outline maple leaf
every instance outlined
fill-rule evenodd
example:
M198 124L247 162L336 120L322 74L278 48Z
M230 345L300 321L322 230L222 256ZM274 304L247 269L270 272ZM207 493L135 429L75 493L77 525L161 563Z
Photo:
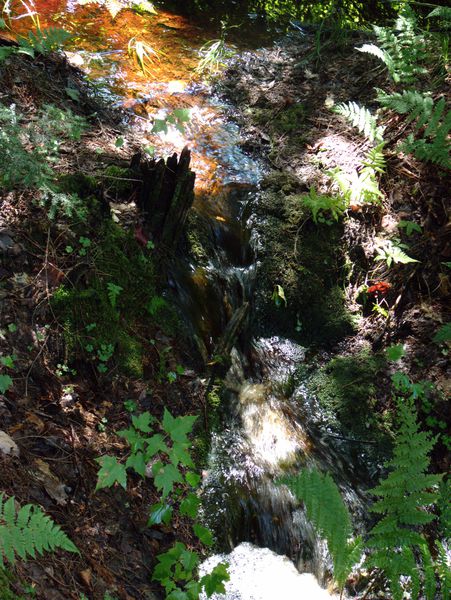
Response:
M162 491L162 499L166 498L173 489L175 483L182 483L183 481L181 474L177 468L172 464L164 465L160 460L151 468L154 475L154 483L157 489Z
M96 491L103 488L113 486L117 481L125 490L127 481L126 468L124 465L118 462L117 458L110 456L104 456L95 460L101 465L101 467L98 473L98 481L95 489Z
M174 442L187 442L187 435L192 429L193 425L197 418L196 416L182 416L174 418L169 411L165 409L163 418L162 427L170 436Z

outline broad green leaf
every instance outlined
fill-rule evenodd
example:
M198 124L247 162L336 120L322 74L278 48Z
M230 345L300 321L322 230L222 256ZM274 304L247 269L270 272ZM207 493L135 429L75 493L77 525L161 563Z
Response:
M412 232L416 232L421 233L422 229L420 225L416 222L410 221L401 220L398 224L398 227L405 230L407 236L411 236Z
M198 515L198 510L201 502L197 495L193 493L188 493L186 497L182 501L180 504L179 510L181 514L189 517L195 519Z
M143 450L145 445L146 440L142 436L137 430L133 428L128 428L130 429L117 431L117 435L125 439L130 445L132 452L136 452L139 450Z
M185 478L188 484L195 488L196 487L198 486L201 480L201 478L199 474L190 471L186 473Z
M186 466L190 467L194 467L194 464L190 455L186 448L186 444L174 443L173 447L170 450L168 454L170 460L176 467L180 463Z
M126 468L132 468L136 472L142 477L144 478L146 474L146 463L144 459L144 456L142 452L138 452L130 455L126 462Z
M148 461L156 454L161 451L167 454L169 453L169 450L165 443L162 434L156 434L146 440L147 446L145 453L146 461Z
M13 381L9 375L4 375L0 374L0 393L3 394L12 386L13 382Z
M132 416L132 422L134 427L139 430L145 433L149 433L153 429L149 426L155 422L154 418L149 412L145 412L137 416Z
M118 462L117 458L110 456L106 456L95 459L101 466L101 467L98 473L98 479L95 491L106 487L110 487L117 482L125 489L127 480L126 467L122 464Z
M440 327L440 328L436 333L433 338L434 343L439 343L446 342L451 340L451 322L449 322Z
M186 109L180 108L182 109L174 109L172 113L177 120L183 123L188 122L189 122L191 118L190 109Z
M215 593L225 593L225 589L224 582L229 580L230 576L227 570L228 565L224 563L218 563L210 573L202 577L201 582L202 585L208 598L212 596Z
M174 442L187 442L187 434L192 431L193 425L197 418L196 416L182 416L174 418L167 409L165 408L162 425L165 432L166 431Z
M197 523L196 522L193 526L193 530L195 534L204 545L211 546L213 543L213 536L210 530L207 528Z
M169 505L161 502L151 506L151 510L147 525L149 526L158 525L162 523L167 524L170 522L173 512L173 508Z
M397 344L399 345L393 345L387 348L386 351L386 355L388 360L391 361L397 361L402 358L405 354L405 352L404 348L402 344Z
M162 132L166 134L168 133L168 128L166 120L159 119L155 119L153 125L152 129L152 133L158 133Z
M191 572L196 568L199 562L199 558L197 553L188 551L190 550L186 550L181 554L180 560L182 564L186 571Z
M154 475L154 481L156 488L162 492L162 499L166 498L173 489L175 483L182 483L183 481L182 476L178 469L172 464L164 465L160 460L153 466L152 470Z

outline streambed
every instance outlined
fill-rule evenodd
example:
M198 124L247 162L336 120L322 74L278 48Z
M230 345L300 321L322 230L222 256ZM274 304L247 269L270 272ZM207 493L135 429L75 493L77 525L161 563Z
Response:
M197 63L199 50L207 33L182 17L161 11L157 16L142 16L128 10L119 13L114 20L104 7L79 6L74 2L36 2L36 7L43 25L55 23L78 32L68 58L102 86L101 92L115 104L135 111L127 114L129 124L141 138L144 146L153 146L160 156L180 151L187 143L193 150L193 168L197 173L195 211L208 226L211 252L201 261L190 255L179 261L172 278L175 295L206 358L210 356L234 313L247 301L252 306L259 261L259 239L253 227L260 194L259 184L266 168L265 162L248 155L240 148L240 129L229 117L234 108L214 96L210 87L187 76ZM344 466L345 461L309 425L309 414L318 409L300 382L287 394L286 385L304 359L304 349L285 337L256 335L251 328L245 326L232 352L232 365L225 378L222 424L213 437L209 468L204 483L205 515L225 552L236 548L230 559L235 566L236 580L249 578L249 565L271 565L275 576L294 582L285 598L295 597L298 583L324 596L312 578L297 576L291 563L278 558L272 551L288 556L302 572L312 573L323 585L327 584L329 563L324 547L287 490L274 484L274 478L294 468L313 465L325 467L333 474L357 520L364 512L364 504ZM160 53L149 74L143 75L127 52L128 40L144 33L146 39ZM175 129L156 135L152 133L152 122L176 108L188 108L192 118L183 133ZM232 583L229 599L253 600L273 597L274 590L248 592L240 583Z

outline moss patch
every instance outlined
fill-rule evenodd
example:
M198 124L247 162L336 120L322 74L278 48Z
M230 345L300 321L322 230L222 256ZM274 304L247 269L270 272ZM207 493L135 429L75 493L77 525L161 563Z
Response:
M136 179L136 174L131 169L113 165L109 165L104 171L101 181L102 184L107 187L110 192L121 198L125 198L133 192L134 182L130 180Z
M285 196L283 191L266 191L260 207L264 220L259 226L262 242L260 276L257 280L257 294L258 302L257 319L259 328L266 327L265 335L281 335L297 339L304 344L331 345L354 331L354 317L345 308L344 295L339 282L344 280L345 270L345 258L341 250L342 225L338 223L333 225L315 224L306 218L309 214L296 196ZM283 288L286 300L277 307L272 299L273 290L279 285ZM269 322L271 331L266 331Z
M373 354L368 351L362 351L358 354L347 356L337 356L313 375L308 382L309 391L316 396L322 407L341 428L361 439L375 440L379 447L388 446L392 424L389 412L385 413L381 401L385 396L383 389L384 374L386 369L386 361L384 356L380 354Z
M14 582L14 576L10 572L0 568L0 600L25 600L25 596L17 595L11 588Z
M92 245L86 258L89 266L74 275L73 286L63 285L55 293L53 299L53 309L64 326L64 334L68 352L70 358L89 358L102 373L102 365L110 367L113 360L123 372L135 377L141 377L143 373L144 347L149 337L149 332L158 328L165 329L168 333L176 328L176 318L162 298L157 304L154 299L159 297L156 290L157 282L153 260L148 251L143 251L132 235L114 223L108 222L102 229L98 238Z

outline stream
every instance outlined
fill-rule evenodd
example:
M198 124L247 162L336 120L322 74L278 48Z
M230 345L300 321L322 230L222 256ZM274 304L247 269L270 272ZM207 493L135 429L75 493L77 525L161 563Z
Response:
M218 35L180 16L158 9L158 15L140 15L130 10L121 10L113 20L106 8L68 0L35 0L42 24L62 27L76 34L67 53L70 62L81 68L113 105L129 110L129 124L138 132L144 146L154 146L158 155L163 156L178 152L187 144L192 150L192 167L196 174L196 196L194 211L208 222L214 242L214 251L204 265L186 257L170 279L178 301L204 354L210 356L232 315L247 301L252 307L253 285L258 272L258 240L253 231L253 208L259 200L259 182L265 170L264 162L246 155L240 148L240 132L233 120L233 108L215 96L210 87L190 77L199 59L199 50L205 41ZM304 349L286 338L253 338L252 331L243 330L232 352L232 365L226 376L221 429L213 434L209 464L204 480L205 519L213 530L223 551L231 554L211 557L203 567L211 567L222 559L229 561L232 575L226 596L228 600L268 600L278 596L284 600L307 598L311 600L332 597L318 585L326 586L330 575L330 563L324 543L319 539L287 488L273 483L276 477L300 467L317 466L331 472L358 523L364 512L364 501L360 495L347 457L334 450L315 428L313 416L320 410L301 382L288 386L305 355ZM152 46L158 54L145 76L127 53L128 40L138 36ZM172 127L167 133L152 134L153 118L162 118L175 108L189 108L191 118L183 133ZM268 42L268 31L255 29L252 36L256 44ZM251 37L245 28L242 39Z

